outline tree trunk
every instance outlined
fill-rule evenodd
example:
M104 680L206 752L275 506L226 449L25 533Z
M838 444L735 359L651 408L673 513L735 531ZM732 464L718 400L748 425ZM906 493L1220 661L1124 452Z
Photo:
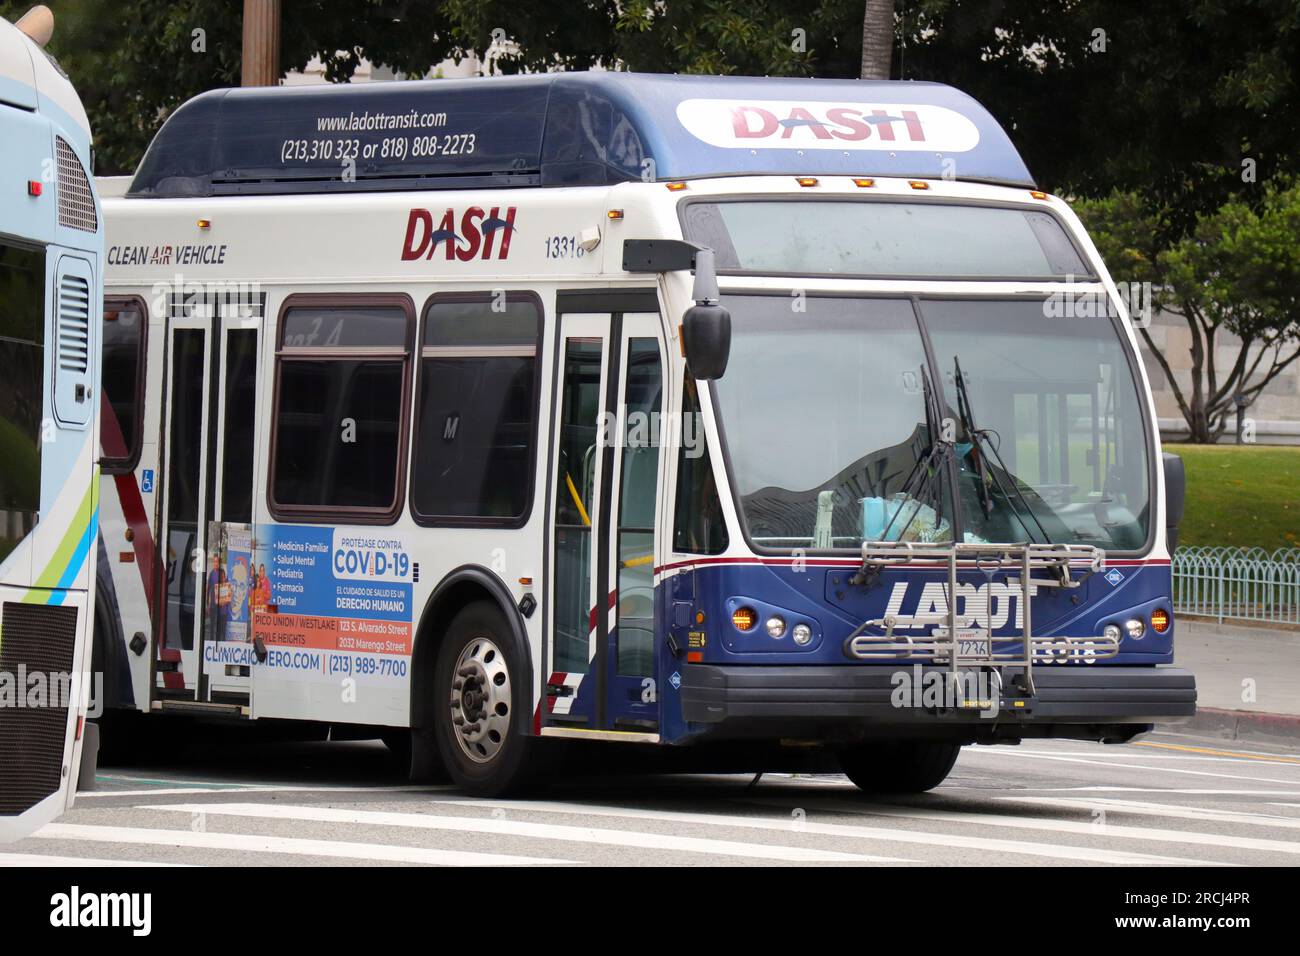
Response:
M860 75L862 79L886 80L890 79L893 36L894 32L894 0L865 0L863 27L863 46Z
M242 32L241 86L274 86L280 82L280 69L281 0L244 0L244 12Z

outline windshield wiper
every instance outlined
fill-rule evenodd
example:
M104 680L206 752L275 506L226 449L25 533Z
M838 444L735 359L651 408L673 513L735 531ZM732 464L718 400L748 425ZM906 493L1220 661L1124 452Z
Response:
M986 518L991 516L993 508L992 494L989 488L990 476L1003 497L1012 507L1021 525L1028 532L1028 527L1016 503L1017 499L1038 529L1045 544L1053 543L1038 517L1021 491L1017 479L1006 466L989 434L989 429L980 429L976 424L972 405L958 357L954 355L955 384L959 416L964 430L971 439L974 464L980 489L981 506ZM1014 494L1009 494L1006 487L998 476L998 468L1007 476ZM984 459L983 448L987 448L994 460L997 468L990 468Z
M919 515L923 505L928 503L935 514L935 529L940 527L943 517L941 484L937 484L932 488L933 479L946 464L953 452L953 445L943 437L939 426L940 416L937 396L926 368L923 364L921 370L927 434L929 441L928 449L918 453L916 461L903 484L902 493L905 497L882 532L882 541L901 540ZM912 511L895 538L890 538L890 533L899 517L909 506Z

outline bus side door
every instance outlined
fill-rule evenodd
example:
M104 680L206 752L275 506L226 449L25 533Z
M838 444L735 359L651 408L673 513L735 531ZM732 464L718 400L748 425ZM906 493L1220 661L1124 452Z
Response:
M555 409L557 420L552 456L551 585L548 618L546 695L542 726L580 731L657 734L659 718L656 664L653 580L660 463L664 363L659 318L652 293L593 294L586 302L580 295L561 293ZM597 310L622 305L627 311Z

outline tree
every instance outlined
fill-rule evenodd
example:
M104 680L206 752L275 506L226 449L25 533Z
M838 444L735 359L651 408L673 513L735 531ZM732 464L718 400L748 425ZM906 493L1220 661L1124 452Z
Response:
M861 61L860 78L865 79L888 80L891 74L891 61L894 38L894 0L865 0L863 22L863 44Z
M1243 186L1243 175L1261 184L1279 174L1300 172L1300 0L1143 0L1004 0L982 4L948 0L908 0L905 13L908 78L948 82L978 98L1010 132L1032 171L1044 188L1077 196L1103 197L1114 189L1139 190L1165 209L1164 224L1175 238L1192 230L1198 216L1216 211Z
M1169 383L1194 442L1218 441L1236 409L1237 395L1249 405L1265 387L1300 358L1300 182L1291 179L1264 186L1261 199L1253 203L1234 196L1213 212L1199 216L1190 233L1172 242L1162 238L1171 235L1168 207L1153 209L1138 193L1117 191L1100 200L1075 203L1110 270L1122 280L1152 283L1156 306L1183 319L1190 333L1191 383L1183 387L1165 354L1155 347L1148 327L1138 328ZM1235 356L1226 369L1221 367L1216 356L1226 334L1237 337Z

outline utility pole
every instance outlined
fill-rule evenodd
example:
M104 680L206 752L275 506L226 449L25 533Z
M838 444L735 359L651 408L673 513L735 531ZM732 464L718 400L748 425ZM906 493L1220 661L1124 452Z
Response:
M242 61L241 82L243 86L269 86L278 85L280 78L280 46L281 0L244 0L242 40Z

